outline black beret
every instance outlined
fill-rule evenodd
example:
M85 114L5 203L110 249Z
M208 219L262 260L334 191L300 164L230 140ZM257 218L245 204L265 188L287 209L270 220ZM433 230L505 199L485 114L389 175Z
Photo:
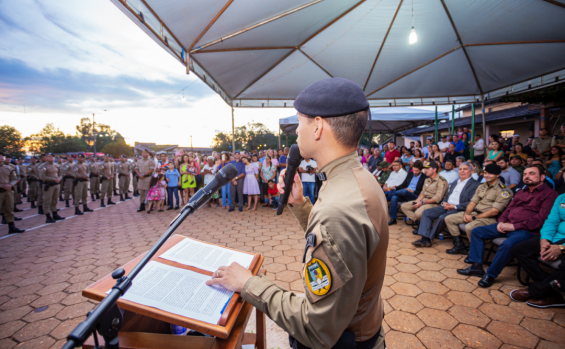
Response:
M4 156L7 158L12 158L12 156L8 153L4 153Z
M369 109L369 103L361 87L349 80L344 78L339 78L335 77L317 81L309 86L300 93L294 102L294 108L301 113L310 116L333 117L346 115Z
M500 175L502 170L501 169L499 166L493 163L492 163L485 166L484 171L495 175Z
M85 155L83 154L78 154L78 157L81 158L85 158Z
M127 156L125 155L121 155L122 158L126 158L127 160Z

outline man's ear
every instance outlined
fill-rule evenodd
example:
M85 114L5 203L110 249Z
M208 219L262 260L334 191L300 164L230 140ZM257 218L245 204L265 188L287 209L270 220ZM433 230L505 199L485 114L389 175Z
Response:
M322 117L316 116L313 122L315 124L314 127L314 140L318 142L321 138L323 132L328 130L327 125ZM325 131L324 127L326 127Z

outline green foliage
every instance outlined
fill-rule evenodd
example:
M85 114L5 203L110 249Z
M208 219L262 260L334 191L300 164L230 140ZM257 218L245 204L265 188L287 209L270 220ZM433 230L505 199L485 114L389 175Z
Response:
M52 124L47 124L40 132L25 138L26 145L31 153L35 154L47 152L57 153L80 152L88 151L88 146L86 142L78 136L66 135Z
M93 129L96 133L96 146L98 152L108 144L109 144L115 141L117 137L123 137L108 125L97 123L92 124L91 119L87 117L81 119L80 124L76 126L77 134L89 147L88 150L93 150Z
M1 151L10 153L13 156L18 157L24 155L24 149L25 144L22 138L21 133L14 128L10 126L5 125L0 127L0 149Z
M278 136L272 131L268 129L264 124L252 122L240 127L235 128L235 150L246 150L267 149L271 148L274 149L278 148ZM231 133L218 132L215 136L212 142L212 146L215 151L234 151L231 149L232 141L232 137Z
M115 141L106 145L102 148L102 152L106 154L110 154L115 158L120 156L125 155L129 157L133 156L134 153L132 148L126 143L123 137L118 136Z

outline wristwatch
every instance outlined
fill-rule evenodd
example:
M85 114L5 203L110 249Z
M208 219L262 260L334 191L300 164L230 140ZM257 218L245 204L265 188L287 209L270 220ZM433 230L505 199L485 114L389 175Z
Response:
M475 221L477 217L476 216L472 216L472 220Z
M422 200L421 203L423 205L425 205L424 200Z
M559 246L561 253L561 254L565 254L565 245L561 244L563 245L559 245Z

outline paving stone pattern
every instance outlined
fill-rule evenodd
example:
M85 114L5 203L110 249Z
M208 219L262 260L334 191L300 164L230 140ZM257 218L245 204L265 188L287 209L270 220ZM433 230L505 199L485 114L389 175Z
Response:
M165 231L177 211L137 213L138 198L51 225L44 225L44 216L35 216L35 209L17 213L17 217L30 217L16 223L19 228L31 230L24 234L6 237L7 226L0 226L0 349L23 348L61 348L66 336L97 303L80 296L83 289L150 248ZM465 267L464 256L447 255L444 250L452 245L450 240L435 242L433 248L417 249L410 243L415 240L408 225L400 224L391 228L386 275L382 293L386 311L385 321L387 348L562 348L565 341L565 309L537 309L512 301L507 295L513 289L520 286L515 277L516 267L507 267L492 288L484 289L477 286L478 278L458 275L455 269ZM303 232L288 211L277 217L272 209L260 208L256 211L232 212L213 207L200 209L177 230L179 234L246 251L261 252L264 256L268 276L281 286L300 294L304 292L300 276L304 243ZM268 348L288 348L287 337L277 325L269 321ZM61 216L71 216L75 208L65 208L59 203ZM98 202L88 203L91 208L99 208ZM28 203L18 206L24 209L29 207ZM248 330L255 328L252 322Z

